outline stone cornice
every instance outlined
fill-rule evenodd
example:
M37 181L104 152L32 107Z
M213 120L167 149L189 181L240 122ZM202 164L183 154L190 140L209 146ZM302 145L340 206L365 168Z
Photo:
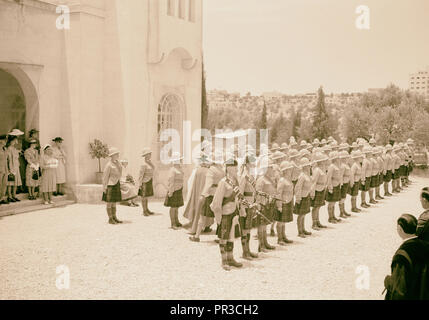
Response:
M51 12L56 13L57 6L62 5L67 5L70 9L70 14L79 13L87 14L89 15L98 17L103 18L105 17L105 10L102 8L98 8L83 4L77 1L72 1L68 2L64 1L54 2L55 1L37 0L0 0L0 1L4 1L14 3L17 5L21 5L25 7L31 7Z

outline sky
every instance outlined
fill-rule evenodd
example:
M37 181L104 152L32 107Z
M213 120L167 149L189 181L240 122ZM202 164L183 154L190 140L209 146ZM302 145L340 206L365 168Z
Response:
M287 94L294 94L314 92L322 85L326 93L363 92L371 88L382 88L393 83L406 90L409 74L429 67L429 0L214 0L203 0L203 41L204 59L208 89L221 89L233 92L260 94L264 92L278 91ZM370 30L361 30L356 27L356 19L360 16L356 12L356 8L361 5L366 5L370 11Z

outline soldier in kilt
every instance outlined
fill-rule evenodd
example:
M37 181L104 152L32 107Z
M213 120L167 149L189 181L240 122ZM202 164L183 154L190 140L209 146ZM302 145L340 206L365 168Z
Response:
M281 164L284 159L285 161L286 156L283 152L279 151L278 145L276 143L272 145L276 147L277 147L277 151L273 151L275 150L273 147L272 151L274 152L271 156L272 161L273 159L274 165L274 169L275 175L274 173L275 178L274 179L276 184L276 186L282 175L281 171L280 170L280 164ZM275 229L276 221L274 221L271 225L270 237L271 236L276 236L274 229Z
M376 187L376 195L375 199L378 200L382 200L385 198L383 197L382 197L380 192L381 186L384 182L384 173L383 175L384 167L384 161L382 155L383 151L383 147L379 146L377 147L376 148L376 157L378 164L378 170L379 168L378 175L378 183Z
M255 196L256 172L255 170L256 158L253 152L248 152L240 169L240 173L238 176L238 181L240 192L249 205L253 205L255 202ZM255 208L251 207L240 206L240 216L239 221L242 234L241 239L243 254L243 258L248 260L259 257L258 255L250 250L250 242L251 230L253 225L253 221L255 217Z
M351 186L350 182L351 176L351 168L349 164L350 158L351 160L350 154L345 150L348 149L348 145L343 144L340 148L339 156L341 163L340 170L340 174L342 178L341 191L341 198L339 202L340 216L342 218L347 218L351 216L350 214L346 212L345 207L345 201L350 190Z
M168 191L163 205L170 208L170 217L171 227L173 230L177 230L183 225L179 222L178 215L178 209L184 205L183 196L184 173L181 164L182 158L178 152L174 152L170 161L172 165L169 171L168 178Z
M400 191L399 178L400 180L400 170L401 160L399 156L399 147L400 146L396 145L393 148L392 156L393 162L393 175L392 188L392 192L397 193L401 192Z
M310 175L311 162L306 158L302 158L300 162L301 172L295 187L295 202L294 213L298 216L297 220L298 236L304 238L312 234L312 233L305 230L305 216L310 212L312 187L313 185Z
M409 157L408 166L409 164L408 171L409 174L410 176L413 171L414 165L413 156L414 158L414 140L410 138L407 140L408 152L408 159ZM408 183L411 183L411 181L408 177Z
M392 147L389 143L385 148L385 154L383 158L384 160L384 172L383 170L384 176L384 196L392 196L392 195L389 191L389 184L392 180L393 176L393 170L392 172L393 166L393 160L391 152L392 152Z
M143 162L140 168L139 177L139 189L138 194L141 198L143 214L145 216L153 215L154 213L148 209L148 198L154 196L153 187L153 179L155 167L151 160L151 156L152 152L147 147L142 151Z
M329 155L331 162L328 168L327 177L327 195L326 199L328 203L328 215L329 217L328 222L334 224L341 221L341 220L335 217L335 203L341 201L341 179L340 162L339 155L337 151L332 151Z
M210 208L214 213L216 221L219 226L217 231L217 235L219 239L219 245L222 261L222 268L228 271L232 267L240 268L243 265L234 260L233 252L234 246L234 240L236 237L240 237L239 214L239 204L236 198L239 191L237 176L237 169L238 163L233 156L229 156L225 162L225 177L221 179L214 195Z
M370 204L375 204L379 202L375 200L375 188L377 187L378 183L378 172L379 174L378 162L376 158L376 153L377 149L374 147L372 147L371 160L371 180L369 193L370 199Z
M361 212L361 209L357 207L357 198L361 184L361 180L362 170L361 163L363 160L363 154L356 148L351 154L351 159L353 162L351 166L351 174L350 178L351 186L349 194L351 195L351 202L352 212L357 213Z
M273 250L276 248L269 244L267 238L267 230L266 226L270 224L270 220L272 222L274 214L275 206L275 202L273 199L276 193L276 184L274 178L274 164L272 160L265 156L260 160L260 167L262 175L258 178L255 187L258 193L257 202L260 203L261 213L266 217L258 216L257 221L258 229L259 251L262 252L268 252L265 250Z
M326 226L322 225L319 218L320 208L325 205L326 194L327 180L327 174L326 176L327 169L327 165L328 157L320 152L315 152L313 159L312 182L313 180L311 205L312 209L312 219L313 223L311 228L315 230L319 230L322 228L326 228Z
M362 152L365 158L363 159L361 169L361 183L360 187L361 193L361 207L365 208L369 208L370 206L366 201L366 195L368 191L369 193L370 188L372 172L371 161L371 156L372 152L371 147L367 146L362 148Z
M284 245L289 244L294 242L287 238L285 231L285 224L293 221L293 203L294 187L291 180L293 165L287 161L283 161L280 166L280 170L282 175L277 185L277 196L280 201L275 202L277 206L274 216L274 220L277 221L277 225L278 245Z
M400 153L401 163L400 172L401 176L400 179L402 187L407 187L406 181L408 165L407 167L407 155L405 151L405 145L402 143L400 143Z
M115 148L110 148L108 156L110 157L110 161L106 165L103 172L102 184L103 186L103 195L102 200L106 202L106 210L109 218L108 223L111 224L118 224L123 223L116 217L116 204L122 201L121 191L120 186L120 179L122 175L122 166L119 161L119 151Z

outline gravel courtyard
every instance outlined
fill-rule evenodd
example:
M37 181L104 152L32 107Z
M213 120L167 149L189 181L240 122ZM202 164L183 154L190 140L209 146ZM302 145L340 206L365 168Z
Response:
M214 243L215 235L203 235L201 243L189 242L187 230L174 231L169 228L168 210L159 202L150 203L150 208L160 214L149 218L141 216L141 208L118 207L118 217L126 222L122 225L108 225L104 205L73 205L65 208L42 211L7 217L0 219L0 299L343 299L382 299L384 276L389 273L391 257L401 242L396 232L396 220L401 213L411 213L417 216L422 212L419 201L419 192L422 187L429 184L429 179L414 177L412 185L400 194L387 199L369 209L325 230L316 232L310 237L303 239L297 237L296 222L287 225L287 234L295 243L276 250L250 262L241 260L241 243L236 241L234 250L236 259L244 263L244 267L227 272L221 269L219 247ZM56 267L62 265L67 266L70 272L70 289L58 290L56 284ZM356 281L360 274L356 273L359 266L367 266L369 271L369 289L357 289ZM326 208L321 211L322 223L327 224ZM256 252L257 241L252 236L251 246ZM307 229L311 226L311 217L306 216ZM271 243L276 243L276 239L270 238Z

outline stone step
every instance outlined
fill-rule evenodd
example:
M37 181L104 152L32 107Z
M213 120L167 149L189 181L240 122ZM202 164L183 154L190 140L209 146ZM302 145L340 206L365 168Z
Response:
M25 194L20 202L11 203L6 205L0 205L0 217L5 216L23 213L39 210L52 208L56 207L60 207L71 204L75 203L75 201L67 199L67 196L63 196L53 197L54 204L44 205L44 201L40 198L36 200L28 200ZM22 197L18 196L16 197L19 199Z

